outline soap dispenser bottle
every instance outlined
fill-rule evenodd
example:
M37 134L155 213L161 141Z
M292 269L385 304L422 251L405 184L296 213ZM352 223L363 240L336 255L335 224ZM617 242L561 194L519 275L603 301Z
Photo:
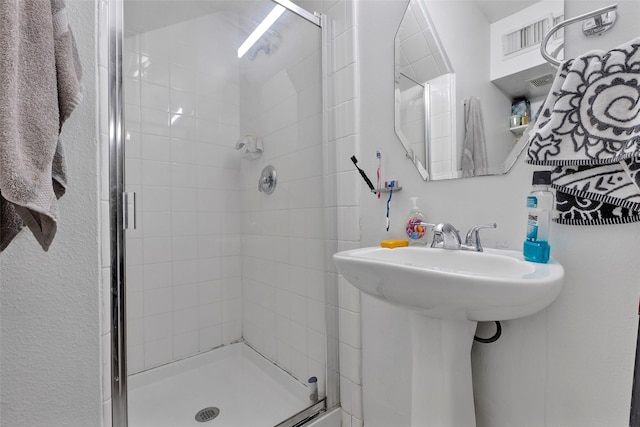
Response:
M426 228L424 216L417 204L418 197L413 197L409 199L412 201L413 205L407 218L406 223L406 233L409 239L409 245L426 245Z
M523 246L523 253L525 260L540 263L547 263L550 257L550 247L548 243L549 233L549 228L554 199L553 193L548 189L551 182L551 171L535 171L533 174L533 188L527 198L528 218L526 239Z

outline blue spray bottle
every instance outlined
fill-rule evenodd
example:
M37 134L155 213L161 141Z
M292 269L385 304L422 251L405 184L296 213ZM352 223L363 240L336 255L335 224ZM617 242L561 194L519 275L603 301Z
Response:
M547 263L550 256L550 247L548 242L549 234L549 228L554 200L553 193L548 189L551 182L551 171L535 171L533 174L533 188L527 198L528 217L527 226L527 235L523 247L523 253L525 260L540 263Z

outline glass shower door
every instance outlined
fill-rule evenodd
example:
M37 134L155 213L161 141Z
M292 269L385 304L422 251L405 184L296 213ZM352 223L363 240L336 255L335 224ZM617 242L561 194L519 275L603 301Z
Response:
M206 1L196 2L128 0L124 1L124 130L126 191L136 193L138 228L126 231L126 313L129 426L190 426L199 417L217 417L228 425L276 426L308 407L324 408L323 402L309 399L315 383L321 398L325 395L327 352L323 207L322 45L320 28L286 10L240 58L238 48L270 13L281 6L269 1ZM276 171L274 192L258 191L261 172L269 165Z

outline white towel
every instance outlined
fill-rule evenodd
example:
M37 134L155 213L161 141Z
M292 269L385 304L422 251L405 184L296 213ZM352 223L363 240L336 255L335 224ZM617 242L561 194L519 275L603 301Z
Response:
M4 250L24 225L28 226L44 250L48 250L57 230L57 198L61 197L66 187L66 171L62 142L59 137L62 125L81 100L81 70L74 39L70 30L63 0L1 0L0 9L0 102L0 251Z
M483 120L480 102L478 98L472 96L466 100L464 105L465 119L465 135L464 139L461 166L463 177L486 175L488 166L485 136Z

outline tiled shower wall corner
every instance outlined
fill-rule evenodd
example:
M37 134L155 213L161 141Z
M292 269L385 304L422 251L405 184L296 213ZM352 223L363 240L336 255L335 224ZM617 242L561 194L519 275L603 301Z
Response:
M330 240L325 261L330 272L326 278L327 286L339 287L339 302L332 307L339 312L340 326L339 340L340 360L340 385L343 426L362 426L361 346L360 333L360 295L358 291L338 275L330 259L331 255L337 251L358 247L360 239L359 212L359 189L357 177L348 163L350 155L359 153L359 120L357 46L354 8L357 4L352 0L322 0L323 12L329 16L334 23L331 65L327 79L334 81L335 90L328 93L329 123L329 143L323 150L323 156L329 169L324 178L329 184L330 194L325 194L325 200L331 201L325 205L325 229ZM99 32L98 42L99 98L102 180L102 244L103 290L102 294L103 398L103 426L111 426L110 305L108 178L108 48L108 10L109 0L100 0L98 4Z

